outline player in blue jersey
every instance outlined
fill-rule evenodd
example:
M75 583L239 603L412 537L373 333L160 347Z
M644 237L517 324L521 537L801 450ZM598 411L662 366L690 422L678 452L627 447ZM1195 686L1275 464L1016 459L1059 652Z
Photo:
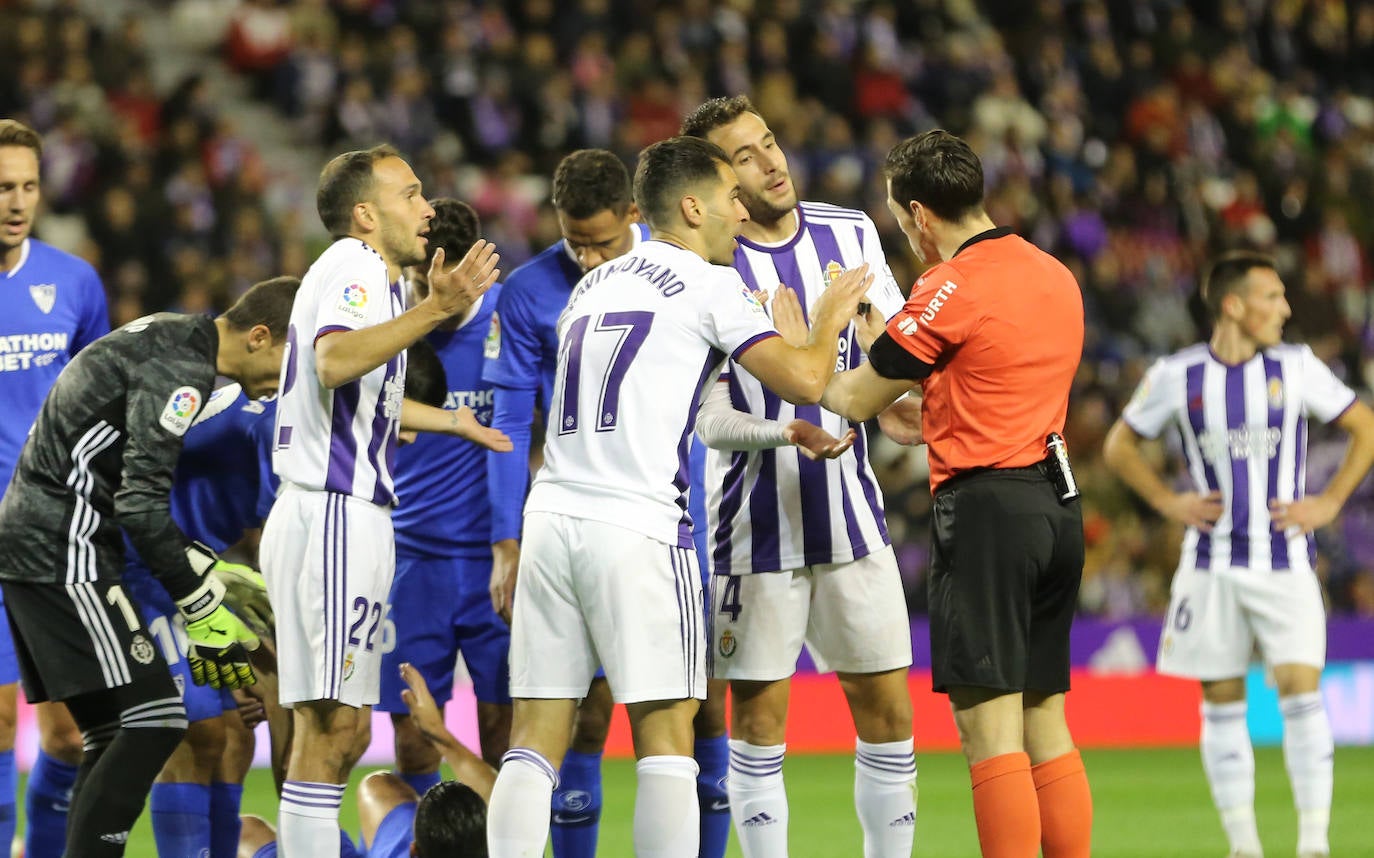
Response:
M398 451L396 477L398 504L392 518L396 536L396 565L383 648L379 710L391 713L395 734L396 773L420 795L439 782L440 753L416 728L400 695L404 688L398 668L401 663L416 665L441 709L452 696L456 656L461 652L474 683L482 756L495 765L507 748L511 715L508 666L509 628L493 609L488 591L492 563L486 450L460 438L426 434ZM425 336L442 363L447 380L440 403L452 409L469 406L483 425L491 424L492 388L481 379L483 357L502 287L498 283L469 307ZM449 260L460 260L479 237L480 225L476 212L465 203L450 198L430 201L435 213L429 225L429 253L442 246ZM426 264L412 269L408 275L417 300L427 294Z
M30 236L41 197L40 162L43 142L36 132L13 119L0 119L0 285L4 290L4 312L0 320L0 399L5 405L5 418L0 421L0 495L8 484L28 432L56 376L81 348L110 331L105 292L98 275L88 263ZM27 789L27 854L36 858L57 858L66 822L65 808L81 757L80 734L54 703L38 706L43 740ZM0 849L10 844L15 832L15 791L14 748L18 671L9 629L0 600ZM56 849L44 847L54 836L58 838Z
M149 795L152 826L159 854L231 858L237 849L242 783L224 773L222 766L227 731L238 717L236 701L229 691L193 684L185 653L184 623L170 596L131 549L124 574L124 589L137 605L180 690L190 724L181 745L164 766ZM175 475L171 498L172 517L185 534L217 553L241 541L247 531L261 527L274 499L277 481L271 470L271 442L276 400L250 400L237 384L216 389L186 437ZM257 576L252 570L236 566L235 573Z
M836 671L856 728L855 807L863 831L866 857L910 855L915 822L912 708L907 683L912 647L903 589L885 523L882 495L868 460L865 427L817 405L790 405L732 360L707 396L697 420L697 433L708 445L706 478L712 601L712 676L730 681L732 700L729 789L731 812L745 858L786 856L788 807L782 772L790 681L804 641L822 670ZM799 200L783 150L747 96L708 100L684 120L681 133L710 140L729 154L750 219L741 229L733 265L748 286L774 299L786 287L808 312L843 271L867 264L877 277L866 299L885 319L900 311L904 300L886 263L874 224L864 212ZM919 438L919 406L906 399L879 416L884 431L904 443ZM794 436L807 423L845 441L819 456ZM856 367L863 359L852 324L840 336L837 371Z
M1282 329L1291 312L1272 259L1250 251L1233 251L1212 262L1201 293L1215 325L1210 340L1160 359L1150 370L1104 442L1106 463L1160 514L1187 527L1158 658L1160 672L1200 680L1203 694L1201 752L1212 795L1235 858L1262 856L1254 809L1254 757L1247 726L1245 672L1257 647L1277 684L1284 727L1284 756L1299 817L1298 853L1301 858L1325 858L1329 853L1328 832L1333 780L1333 739L1319 684L1325 660L1325 613L1311 532L1332 522L1374 462L1374 413L1305 346L1282 344ZM1307 422L1312 418L1333 423L1352 437L1339 469L1320 493L1308 495L1305 483ZM1187 491L1174 491L1141 451L1144 439L1156 437L1170 425L1178 426L1193 485Z

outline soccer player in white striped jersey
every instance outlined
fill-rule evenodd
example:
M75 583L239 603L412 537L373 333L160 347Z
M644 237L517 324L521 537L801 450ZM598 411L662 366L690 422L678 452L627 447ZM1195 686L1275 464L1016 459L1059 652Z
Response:
M873 279L864 265L840 276L813 309L811 336L800 348L786 344L737 272L721 264L731 260L740 226L747 218L734 172L719 147L698 138L672 138L642 151L633 184L635 201L651 230L651 240L589 272L578 284L559 323L560 350L544 461L528 498L513 614L511 653L512 736L490 799L487 840L492 858L542 855L559 762L568 747L576 699L584 694L599 662L617 702L627 705L638 761L633 850L642 858L695 858L698 853L698 810L692 720L705 689L705 634L702 628L702 591L687 504L689 448L698 402L729 355L790 402L815 402L834 369L839 338Z
M434 213L409 165L389 145L337 155L321 171L316 208L335 241L308 270L292 308L274 437L273 466L283 485L264 527L259 554L276 617L280 703L293 710L294 740L280 807L280 836L285 855L317 855L319 844L337 842L338 810L348 775L368 734L371 707L379 698L381 646L378 637L394 572L394 538L390 512L396 501L392 473L399 428L452 433L496 449L511 449L508 437L480 425L469 407L449 412L404 399L405 348L454 315L464 311L496 281L498 257L489 243L478 240L456 267L445 266L442 247L433 256L428 297L407 310L402 269L425 261L428 224Z
M1325 661L1325 618L1321 589L1313 568L1315 548L1310 532L1330 523L1374 462L1374 413L1305 346L1281 343L1282 327L1291 314L1283 284L1270 258L1250 251L1233 251L1213 261L1203 283L1202 297L1215 323L1211 339L1161 359L1151 368L1105 441L1105 462L1161 515L1187 526L1158 657L1160 672L1201 680L1203 694L1201 748L1204 767L1234 858L1263 855L1254 817L1254 759L1246 722L1245 673L1255 645L1277 682L1284 725L1284 756L1299 817L1298 854L1304 858L1327 856L1333 773L1333 740L1318 681ZM1324 490L1308 496L1305 483L1307 423L1310 418L1334 423L1352 436L1345 458ZM1180 429L1192 489L1174 491L1141 452L1142 440L1156 437L1171 423Z
M909 622L902 585L885 524L882 495L868 460L865 428L817 405L790 405L765 388L746 368L732 361L703 406L696 431L711 448L707 460L708 553L712 567L712 676L730 680L732 703L729 790L732 818L746 858L786 856L788 807L782 772L790 679L804 640L821 670L837 671L857 732L855 801L868 857L910 855L914 839L916 774L907 673L912 660ZM864 212L798 200L783 153L770 129L746 96L704 102L683 122L683 133L712 140L730 156L749 215L732 262L749 288L773 295L784 285L810 310L841 271L866 262L878 277L866 300L887 319L905 303L885 260L874 223ZM838 438L853 438L853 447L832 458L817 458L788 446L802 420L818 426ZM919 439L919 404L903 399L882 416L884 430L903 443ZM851 324L839 333L837 371L851 369L864 359Z

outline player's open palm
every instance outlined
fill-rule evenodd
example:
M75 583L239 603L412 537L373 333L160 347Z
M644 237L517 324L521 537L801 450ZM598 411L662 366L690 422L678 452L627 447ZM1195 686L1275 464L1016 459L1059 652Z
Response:
M855 315L859 304L874 281L869 267L867 263L842 273L823 290L812 307L811 314L813 327L821 327L826 329L843 330Z
M500 272L497 266L500 258L492 243L478 239L456 266L447 267L445 250L441 247L434 252L428 276L430 291L428 300L435 301L447 317L463 313L496 282Z
M790 422L783 430L784 438L810 460L829 459L837 458L851 448L856 438L856 433L851 427L842 438L837 438L822 428L804 419L797 419Z
M498 452L508 452L513 450L513 442L504 432L481 424L470 407L463 406L453 412L453 434L486 448Z
M808 341L810 333L800 302L794 290L784 285L779 285L769 304L774 325L786 343L795 348L803 347Z
M1210 532L1213 526L1223 512L1222 495L1218 492L1214 491L1209 493L1187 492L1175 493L1159 511L1168 518L1199 529L1204 532Z

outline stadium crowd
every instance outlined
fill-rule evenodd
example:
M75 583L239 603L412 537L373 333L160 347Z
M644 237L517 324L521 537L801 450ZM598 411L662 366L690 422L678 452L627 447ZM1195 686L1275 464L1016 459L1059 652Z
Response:
M547 181L560 156L577 147L606 147L630 161L642 146L675 133L684 113L711 95L748 92L788 147L794 179L806 197L867 210L878 225L899 283L909 286L918 270L884 204L881 157L900 138L938 125L969 138L987 169L989 214L1066 261L1085 289L1089 334L1067 431L1084 488L1088 558L1082 610L1113 616L1163 611L1179 542L1101 466L1101 439L1152 358L1201 338L1195 274L1210 251L1242 245L1274 253L1294 308L1287 339L1308 342L1350 385L1367 392L1374 375L1374 308L1368 255L1374 220L1374 5L1339 2L1099 0L980 4L963 0L682 0L678 2L413 0L246 0L236 5L172 0L155 5L171 18L215 22L225 63L288 122L298 143L332 153L389 139L414 163L428 194L466 199L477 209L508 270L557 237ZM323 238L289 205L266 154L211 101L206 78L191 74L164 93L153 87L154 46L137 15L103 29L78 0L0 2L0 114L30 122L45 136L43 237L76 250L102 273L115 325L154 309L221 310L249 285L279 273L302 275ZM914 610L923 610L929 503L921 452L888 447L874 457L887 494L889 521ZM1374 487L1366 481L1336 526L1321 534L1321 562L1334 608L1374 616ZM1343 439L1314 434L1308 477L1319 485L1336 466Z

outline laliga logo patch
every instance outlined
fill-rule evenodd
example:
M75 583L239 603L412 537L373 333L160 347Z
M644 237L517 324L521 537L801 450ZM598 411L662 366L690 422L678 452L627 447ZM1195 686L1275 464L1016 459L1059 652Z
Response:
M762 313L763 308L760 302L754 293L745 285L741 283L740 291L748 304L756 311Z
M149 664L153 661L154 655L154 650L152 645L142 634L135 634L132 639L130 650L131 657L140 664L145 665Z
M493 312L484 344L484 358L490 360L500 358L501 328L498 314Z
M365 318L365 310L368 300L367 289L360 283L352 283L345 287L341 294L338 309L350 315L360 319Z
M173 392L162 412L159 421L162 426L176 436L182 436L190 427L201 406L201 394L193 387L183 386Z
M55 305L56 284L49 283L47 284L33 284L29 286L31 296L38 308L45 314L49 314Z

